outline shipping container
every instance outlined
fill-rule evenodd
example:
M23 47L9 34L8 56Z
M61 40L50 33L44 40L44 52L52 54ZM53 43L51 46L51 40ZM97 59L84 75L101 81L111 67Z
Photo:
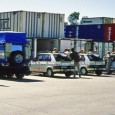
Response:
M105 41L107 42L103 41L101 42L94 42L93 45L94 52L96 50L99 55L101 56L99 57L104 57L108 51L112 52L114 48L113 43L114 42Z
M82 50L87 51L92 48L90 46L88 43L88 40L82 39L72 38L68 38L66 39L60 39L60 51L63 52L64 52L64 50L69 48L70 49L74 47L76 51L80 52ZM88 48L89 48L89 49L88 50Z
M100 24L97 24L93 25L80 25L76 28L78 28L76 34L76 36L78 32L78 38L91 39L93 39L95 41L103 41L104 37L103 39L103 26Z
M105 24L103 25L104 29L104 41L115 41L115 24Z
M36 47L37 51L37 52L42 51L52 51L54 47L55 48L58 48L59 50L59 39L45 39L41 38L43 39L37 39L37 49Z
M113 20L113 25L115 22L115 17Z
M101 41L103 42L94 41L90 39L91 40L82 39L69 38L65 39L60 39L60 51L63 51L68 48L70 49L74 47L77 52L78 50L78 52L82 50L84 50L87 54L89 50L89 49L93 49L91 50L95 52L95 50L97 54L101 56L99 57L104 57L105 55L108 51L112 52L114 48L114 43L112 42L105 41L107 42L105 42Z
M65 15L63 14L52 13L40 12L21 11L13 11L11 12L1 12L0 15L0 31L14 31L25 32L28 38L34 37L38 38L36 37L43 38L41 37L48 38L61 38L59 37L63 38L64 36L64 19Z
M37 38L33 39L31 38L26 40L30 42L31 51L32 50L34 54L34 57L36 57L39 51L40 52L50 52L54 49L52 48L56 48L60 50L59 47L60 49L59 45L60 46L59 42L61 41L58 39L53 39L51 38L47 39L43 38L39 39Z
M103 41L104 37L103 39L103 28L102 24L96 24L94 25L70 25L65 27L65 38L72 38L87 39L92 39L96 41Z
M81 23L83 25L96 24L106 24L115 23L114 19L115 21L115 18L105 17L98 17L90 18L86 17L88 18L82 18Z
M68 38L76 38L76 26L74 25L69 25L65 26L64 30L64 34L65 36L63 37Z

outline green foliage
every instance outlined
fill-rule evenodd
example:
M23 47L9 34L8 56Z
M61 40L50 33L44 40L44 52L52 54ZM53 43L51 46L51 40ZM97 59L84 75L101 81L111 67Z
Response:
M77 25L78 23L80 13L78 12L74 12L72 13L68 16L68 20L71 26L72 25Z
M68 25L68 22L65 22L64 24L65 26Z

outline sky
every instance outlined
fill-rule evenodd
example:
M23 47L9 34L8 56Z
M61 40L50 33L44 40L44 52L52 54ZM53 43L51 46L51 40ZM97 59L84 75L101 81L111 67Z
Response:
M67 19L70 14L74 12L79 12L80 14L79 21L83 16L94 17L111 17L115 18L115 0L0 0L0 12L5 12L21 10L28 11L43 12L54 13L65 14L65 22L69 21Z

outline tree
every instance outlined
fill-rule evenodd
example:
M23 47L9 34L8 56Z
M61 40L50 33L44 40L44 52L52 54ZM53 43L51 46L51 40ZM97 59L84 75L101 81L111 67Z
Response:
M77 25L78 23L80 13L78 12L74 12L72 13L68 16L68 20L71 26L72 25Z
M64 24L65 26L68 25L68 22L65 22Z

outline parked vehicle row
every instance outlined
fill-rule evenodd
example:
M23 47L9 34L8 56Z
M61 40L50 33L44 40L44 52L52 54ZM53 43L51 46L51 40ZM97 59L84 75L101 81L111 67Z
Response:
M39 53L35 59L33 61L31 58L31 53L30 44L26 41L26 37L25 33L15 32L0 32L0 75L5 75L10 78L11 77L15 75L18 78L23 78L25 74L26 75L31 75L31 72L39 73L43 73L43 75L52 76L57 73L64 73L66 77L70 77L74 72L74 62L69 58L67 54L59 52L60 53ZM104 72L102 71L107 71L107 74L110 74L115 71L115 54L110 55L110 56L107 63L98 55L92 54L82 54L84 53L80 54L81 58L80 65L80 71L82 75L86 75L89 73L94 73L99 76ZM76 72L77 74L77 69Z
M55 73L64 73L66 77L70 77L73 74L74 70L74 65L73 61L69 58L68 57L66 54L62 53L39 53L36 59L32 61L31 62L31 71L37 73L43 73L45 75L50 76L54 76ZM106 71L105 61L103 59L96 55L88 54L81 54L80 69L81 74L83 75L87 75L88 73L92 73L92 72L97 74L99 76L101 75L103 71ZM76 72L77 74L77 71Z

